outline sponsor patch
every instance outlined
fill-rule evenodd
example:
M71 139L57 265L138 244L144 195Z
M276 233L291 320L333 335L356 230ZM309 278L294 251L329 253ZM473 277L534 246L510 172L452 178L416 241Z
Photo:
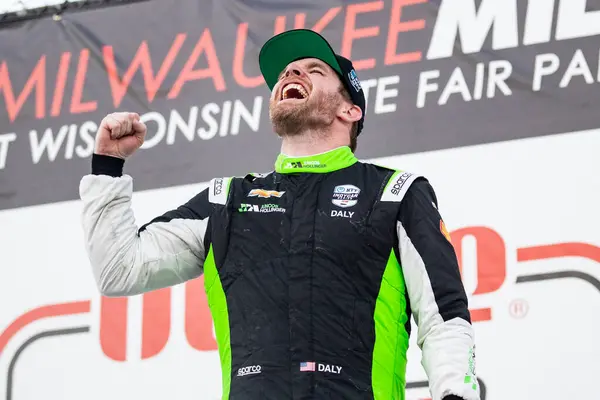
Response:
M350 81L350 82L356 91L359 92L361 89L361 84L356 73L354 69L353 69L348 73L348 77Z
M309 371L315 371L315 367L316 363L314 362L301 362L300 365L300 371L304 372Z
M286 209L278 206L277 204L264 204L260 206L259 205L242 203L239 208L238 211L241 213L253 212L260 213L272 213L274 212L285 213Z
M306 161L299 161L289 162L285 164L285 168L288 169L315 169L326 168L327 166L328 165L324 164L317 160L310 160Z
M243 377L241 376L260 374L262 371L262 367L259 365L251 365L253 366L248 366L239 368L237 374L237 376Z
M215 204L226 204L228 197L228 192L229 184L232 178L216 178L211 180L209 188L209 202Z
M249 192L248 197L252 197L267 198L274 197L281 198L285 192L286 191L280 192L272 190L256 189L254 189Z
M405 172L401 174L400 174L397 179L394 183L391 189L391 192L395 195L399 195L402 189L402 188L407 181L412 175L411 173Z
M469 369L466 375L465 374L464 383L467 384L471 384L471 388L475 391L477 390L477 381L475 367L476 362L475 359L475 346L473 346L470 351L469 354L469 359L468 363L469 365Z
M444 221L440 219L440 230L441 232L449 242L451 242L451 238L449 233L445 225Z
M386 202L401 202L413 182L420 177L420 175L416 175L410 172L402 171L396 171L392 176L388 182L381 198L381 201Z
M321 363L311 362L300 362L300 371L305 372L316 372L314 371L336 374L340 374L342 370L341 366L334 365Z
M334 191L332 201L333 204L339 207L346 208L351 207L357 204L358 200L357 199L361 191L359 188L353 185L339 185L334 188Z
M246 204L242 203L239 208L238 210L240 213L251 212L259 212L259 210L260 210L258 205Z
M331 217L351 218L353 217L354 212L347 211L343 210L332 210L331 215Z
M214 187L214 196L218 196L222 193L223 183L223 179L221 178L219 178L215 180Z
M321 372L326 372L336 374L340 374L342 370L342 367L340 366L327 364L323 364L319 363L318 366L318 371Z

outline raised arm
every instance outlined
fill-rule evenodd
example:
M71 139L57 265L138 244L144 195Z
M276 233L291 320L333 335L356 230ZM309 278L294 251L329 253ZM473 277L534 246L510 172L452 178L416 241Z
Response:
M430 389L433 399L438 400L479 400L479 390L475 372L475 344L466 295L460 274L457 258L437 208L437 200L433 189L426 179L420 178L413 182L402 201L398 224L399 252L413 316L418 326L418 344L422 351L422 364L428 376Z
M102 294L106 296L129 296L181 283L200 275L205 257L204 239L212 207L206 190L175 210L170 211L141 227L136 224L131 205L133 186L132 177L123 174L124 159L140 146L145 135L145 126L139 122L138 114L119 113L108 116L103 120L96 139L96 151L92 158L92 173L81 178L80 195L83 204L82 221L85 244L95 279Z

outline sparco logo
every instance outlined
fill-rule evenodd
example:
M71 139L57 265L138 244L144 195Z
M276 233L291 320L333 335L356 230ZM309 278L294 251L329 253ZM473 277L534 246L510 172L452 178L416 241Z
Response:
M221 194L222 193L223 179L221 178L215 180L214 191L214 195L217 196Z
M243 376L255 374L260 374L261 372L261 366L259 365L252 365L254 366L250 366L239 368L238 371L237 376Z
M391 190L391 191L394 195L398 195L400 192L403 186L408 179L412 174L407 172L405 172L400 175Z

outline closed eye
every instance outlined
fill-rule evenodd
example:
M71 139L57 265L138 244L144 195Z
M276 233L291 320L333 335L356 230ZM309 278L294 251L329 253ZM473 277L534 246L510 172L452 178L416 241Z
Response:
M314 69L309 72L311 73L317 73L321 75L325 75L324 74L321 70Z

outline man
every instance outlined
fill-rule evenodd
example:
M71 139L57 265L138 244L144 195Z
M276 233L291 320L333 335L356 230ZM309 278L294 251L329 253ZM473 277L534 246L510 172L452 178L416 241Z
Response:
M418 326L418 342L434 400L479 400L474 364L474 336L456 257L438 210L435 194L425 177L359 162L353 152L364 122L365 98L351 61L336 55L324 38L309 30L292 30L274 37L262 47L258 64L271 91L270 116L275 132L282 138L282 148L272 173L213 179L207 188L183 205L137 228L131 207L132 177L122 174L124 160L142 144L146 131L137 114L119 113L107 116L100 125L91 174L82 178L80 193L84 204L83 221L87 249L100 291L107 296L129 296L184 282L203 274L221 359L223 399L404 399L406 358L412 314Z

